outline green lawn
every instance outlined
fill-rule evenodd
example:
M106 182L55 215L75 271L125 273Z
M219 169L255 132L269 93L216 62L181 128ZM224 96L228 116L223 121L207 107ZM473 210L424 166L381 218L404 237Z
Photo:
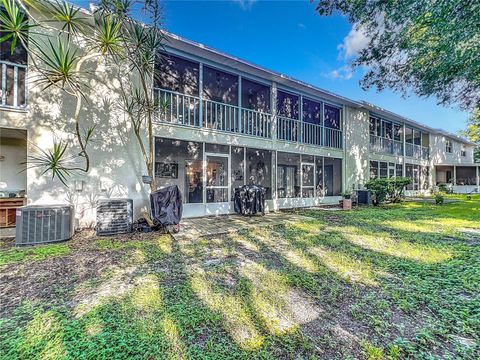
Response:
M411 202L379 208L370 207L348 212L312 210L301 211L304 221L265 228L259 228L217 237L177 241L166 235L151 234L124 236L114 239L99 239L81 234L68 243L16 250L3 243L0 249L0 359L225 359L229 358L300 359L435 359L480 359L480 196L470 200L457 196L451 198L459 201L440 206L425 202Z

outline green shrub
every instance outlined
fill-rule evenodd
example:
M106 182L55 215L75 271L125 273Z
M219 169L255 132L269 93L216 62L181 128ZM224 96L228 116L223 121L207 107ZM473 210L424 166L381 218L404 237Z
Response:
M439 184L438 186L439 192L446 193L447 193L447 185L442 183L443 184Z
M372 179L366 182L365 187L370 191L371 191L375 198L374 204L384 203L387 200L396 203L401 201L404 196L404 191L407 185L412 184L412 179L408 177L407 178L401 177L397 177L393 178L380 178Z
M341 195L344 199L350 199L352 194L352 192L350 191L344 191L346 192L342 192Z
M444 202L444 197L441 193L437 193L435 196L435 203L439 205L443 204Z

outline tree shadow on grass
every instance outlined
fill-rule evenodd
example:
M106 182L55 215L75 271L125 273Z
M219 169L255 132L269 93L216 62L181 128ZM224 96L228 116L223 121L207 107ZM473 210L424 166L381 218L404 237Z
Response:
M152 358L290 358L294 357L341 358L362 355L362 339L387 349L397 337L407 338L415 351L429 351L430 342L421 343L417 338L420 329L432 314L425 315L422 307L436 309L430 305L439 294L437 278L433 280L432 297L425 298L427 279L412 278L449 265L449 260L427 263L406 257L401 257L359 245L353 241L338 223L332 231L322 219L246 231L224 236L184 241L154 239L130 248L114 261L126 261L119 267L136 269L118 282L127 283L127 290L115 297L105 297L94 307L79 315L72 304L72 292L62 293L63 300L52 306L48 304L25 304L23 310L2 324L2 346L12 358L32 358L34 354L64 354L70 358L85 357ZM112 278L108 277L89 285L97 295ZM401 307L403 301L418 300L414 307ZM80 269L71 269L72 276ZM121 249L111 249L112 255Z

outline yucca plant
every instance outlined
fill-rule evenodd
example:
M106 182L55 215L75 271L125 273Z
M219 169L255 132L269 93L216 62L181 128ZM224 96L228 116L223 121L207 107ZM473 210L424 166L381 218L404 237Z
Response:
M153 180L150 186L152 190L156 190L156 183L154 175L154 147L153 124L158 108L158 104L155 100L152 87L156 76L156 70L155 66L158 61L159 52L163 47L164 37L161 31L161 16L159 0L146 0L140 2L143 6L143 19L147 23L140 23L132 20L131 15L134 2L129 0L102 0L95 14L95 18L99 25L106 21L102 19L112 19L121 41L121 49L116 49L110 58L117 68L120 82L121 102L118 106L125 112L132 123L132 127L146 165L147 173ZM146 142L144 136L146 132Z
M86 61L94 59L102 59L115 72L120 84L121 101L118 105L128 116L146 164L147 174L153 178L154 150L153 123L155 115L161 106L154 98L152 87L156 74L155 65L158 61L159 50L163 47L164 38L161 32L161 16L159 0L100 0L94 13L90 16L80 9L60 0L49 2L38 0L0 0L6 11L0 12L0 30L3 35L0 41L11 41L12 52L16 46L23 46L27 49L30 64L34 67L36 75L34 82L44 90L56 88L75 99L76 103L75 111L72 117L75 122L75 131L77 144L80 148L79 157L84 159L83 166L68 167L64 163L71 163L72 159L68 157L67 144L57 142L52 150L42 150L39 155L31 158L32 166L41 167L65 184L68 177L73 171L89 172L90 166L88 147L95 137L94 127L83 128L81 114L82 102L88 101L87 93L90 89L86 80L88 73L83 66ZM132 18L133 6L142 5L144 23L139 23ZM56 39L32 31L35 27L54 30ZM151 185L151 189L156 189L155 179ZM37 19L34 14L42 14ZM147 142L143 135L147 133Z
M28 36L34 25L29 23L29 20L25 13L18 7L14 0L0 0L4 11L0 11L0 31L3 35L0 39L0 43L6 41L11 41L10 50L12 55L17 45L27 47Z

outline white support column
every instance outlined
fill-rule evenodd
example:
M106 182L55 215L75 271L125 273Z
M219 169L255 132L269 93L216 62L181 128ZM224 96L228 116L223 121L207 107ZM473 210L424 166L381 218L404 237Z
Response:
M277 127L278 123L277 120L277 109L276 105L277 101L277 84L274 82L272 82L271 91L271 102L270 106L271 110L271 137L273 142L274 148L276 148L277 132Z
M205 142L202 142L203 151L202 154L202 160L203 158L202 165L202 174L203 192L203 203L206 207L206 195L207 175L207 164L205 150Z
M274 210L278 210L278 193L277 188L278 178L277 180L278 175L277 158L278 158L277 147L277 111L276 107L277 99L277 84L274 82L272 82L271 89L271 100L270 104L271 120L271 126L272 152L272 157L274 157L274 161L272 161L272 198L274 205Z
M302 143L304 142L303 133L304 129L303 122L303 97L301 94L299 97L299 119L300 129L300 133L299 137L298 142Z
M478 165L476 168L476 179L477 191L480 191L480 189L478 189L480 186L480 168Z
M199 127L202 128L203 126L203 63L200 63L199 66L199 102L200 100L199 109Z
M0 104L5 105L7 96L6 95L6 76L7 68L6 64L0 64L1 67L2 65L2 70L1 89L0 88L1 92Z
M241 111L242 105L242 77L240 74L238 77L238 105L237 128L240 133L242 133L243 129L241 128L242 120L242 109Z
M457 182L456 173L456 165L454 165L453 178L453 186L456 186Z
M403 177L406 177L406 127L404 122L403 124L403 140L402 138L403 144Z

